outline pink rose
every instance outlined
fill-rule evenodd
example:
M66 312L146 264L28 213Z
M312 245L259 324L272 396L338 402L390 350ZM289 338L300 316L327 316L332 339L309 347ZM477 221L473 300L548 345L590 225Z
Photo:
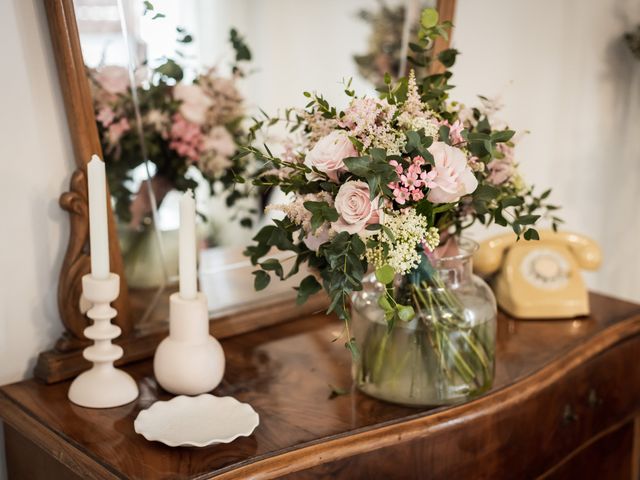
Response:
M105 127L109 127L113 122L115 118L115 114L113 110L109 106L105 106L100 109L96 117L96 121L97 120Z
M443 121L440 125L445 125L449 127L449 137L452 144L454 145L462 143L465 141L461 134L464 129L464 125L460 120L456 120L451 126L447 121Z
M478 183L471 169L468 165L466 155L458 148L450 146L443 142L435 142L427 149L434 156L434 169L436 173L430 184L430 189L427 199L434 203L449 203L458 201L463 196L472 193L477 188Z
M129 86L129 74L127 69L123 67L112 65L99 68L96 72L94 77L97 82L104 90L113 95L122 94L126 92Z
M338 173L347 170L343 161L346 158L356 156L357 152L353 145L349 139L346 132L341 130L335 130L319 140L307 155L304 162L309 168L314 167L318 170L327 174L329 178L335 182L338 182Z
M493 160L487 164L487 169L489 173L487 181L494 185L499 185L506 182L512 178L515 173L514 151L513 147L504 143L498 143L496 146L496 150L503 154L503 158Z
M181 102L179 112L189 121L198 125L204 124L206 120L206 116L209 109L214 101L204 92L200 86L194 84L190 85L184 84L179 84L174 87L173 95L175 99Z
M108 128L109 143L113 146L117 144L120 140L123 135L130 130L130 124L126 118L123 118L117 122L111 124Z
M197 162L200 158L202 148L203 140L202 132L197 124L188 121L178 113L172 117L172 124L170 130L170 140L169 147L174 150L180 155L186 157L192 162Z
M341 186L336 196L334 206L340 216L336 222L332 222L332 226L335 231L340 232L345 231L351 234L360 233L364 230L367 225L378 221L379 217L376 206L378 201L377 198L371 201L370 196L370 189L366 182L359 181L348 181Z
M237 146L228 130L222 126L213 127L204 138L202 150L211 150L216 152L223 157L231 157L237 151Z

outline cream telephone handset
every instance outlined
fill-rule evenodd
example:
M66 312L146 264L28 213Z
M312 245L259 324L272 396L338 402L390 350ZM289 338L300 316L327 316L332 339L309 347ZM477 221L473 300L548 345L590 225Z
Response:
M540 241L517 241L512 233L501 235L482 242L474 257L474 269L479 275L486 276L497 272L494 287L498 304L508 313L517 318L563 318L589 315L589 306L587 289L580 274L580 269L595 270L601 265L601 250L594 241L584 236L566 232L540 231Z

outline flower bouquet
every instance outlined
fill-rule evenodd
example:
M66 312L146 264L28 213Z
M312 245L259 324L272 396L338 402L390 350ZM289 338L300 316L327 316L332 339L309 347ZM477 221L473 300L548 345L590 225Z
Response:
M303 140L298 149L288 149L280 158L250 146L243 150L265 160L266 167L253 183L260 186L278 186L292 198L290 203L268 207L284 211L284 218L261 229L246 252L255 266L255 289L264 289L274 275L282 279L296 273L304 262L315 272L302 280L297 290L298 303L324 288L330 298L329 310L345 320L345 345L353 354L356 386L371 395L401 404L432 405L457 401L486 390L493 380L496 309L495 300L488 286L471 272L471 257L475 244L460 234L473 223L509 225L519 238L537 240L536 220L556 207L545 204L550 191L536 197L520 176L513 156L514 131L492 122L493 106L486 99L480 108L468 109L449 100L450 71L417 79L413 72L395 84L388 75L379 98L358 97L347 83L346 94L352 98L344 112L333 107L320 95L304 93L310 99L305 111L294 115L291 129L302 133ZM420 44L413 47L412 63L427 66L439 60L447 69L454 63L457 51L449 49L434 58L429 47L442 30L434 10L421 18ZM276 259L262 259L273 247L292 253L290 269Z

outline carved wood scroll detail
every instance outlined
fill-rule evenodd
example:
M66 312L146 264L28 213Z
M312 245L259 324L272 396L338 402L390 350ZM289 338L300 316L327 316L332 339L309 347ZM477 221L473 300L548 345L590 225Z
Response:
M61 208L70 214L70 237L59 277L58 292L58 308L66 333L57 342L56 349L62 352L66 352L78 349L88 344L83 334L83 330L88 326L89 322L81 308L81 299L82 291L81 280L82 276L90 272L90 256L87 248L89 239L88 207L87 177L84 170L80 168L73 172L70 184L70 190L62 194L59 201ZM127 305L122 303L127 299L121 296L112 304L119 312L127 310ZM120 322L117 316L114 322L122 328L124 334L129 333L131 329L130 322Z
M81 285L81 277L90 272L90 257L86 251L86 245L89 239L88 224L88 207L86 173L78 168L72 175L69 191L62 194L59 201L61 208L70 214L70 234L69 241L59 276L58 293L58 307L61 319L68 334L62 337L56 344L56 348L61 351L67 351L79 348L83 342L83 331L89 322L79 308L82 290Z

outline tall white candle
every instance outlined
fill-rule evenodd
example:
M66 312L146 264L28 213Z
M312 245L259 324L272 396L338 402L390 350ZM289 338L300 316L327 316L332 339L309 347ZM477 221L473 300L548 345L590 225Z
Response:
M109 261L109 248L107 214L107 199L106 188L105 167L104 163L97 155L93 155L88 165L88 185L89 207L91 272L93 277L97 279L108 279L110 270Z
M197 292L196 250L195 201L191 191L187 191L183 195L180 201L180 218L179 241L179 286L180 296L184 299L188 300L196 298Z

